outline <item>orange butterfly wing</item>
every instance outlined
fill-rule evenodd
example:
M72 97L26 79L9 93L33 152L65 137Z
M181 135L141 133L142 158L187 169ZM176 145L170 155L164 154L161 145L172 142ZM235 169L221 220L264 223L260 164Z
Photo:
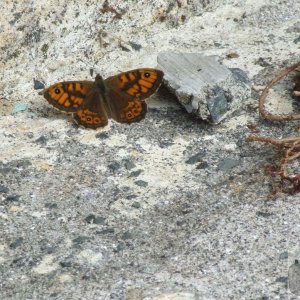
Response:
M80 107L84 104L86 97L92 89L94 85L94 81L67 81L65 82L60 82L55 84L44 90L43 95L49 103L59 110L70 113L78 111Z
M163 77L163 72L155 69L136 69L113 76L108 78L104 81L107 106L109 107L111 117L118 122L123 123L128 123L137 122L144 118L147 111L147 104L143 100L154 94L161 84Z
M97 87L94 87L91 91L87 96L85 102L79 111L78 110L74 116L76 123L85 127L95 129L99 127L102 127L108 124L108 120L107 107L106 109L103 96Z

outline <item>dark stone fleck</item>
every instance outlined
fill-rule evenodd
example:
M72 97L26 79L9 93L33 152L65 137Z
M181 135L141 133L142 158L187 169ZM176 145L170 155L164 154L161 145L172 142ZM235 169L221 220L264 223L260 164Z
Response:
M285 30L287 33L292 33L297 32L295 33L300 33L300 22L296 22L296 23Z
M132 239L132 234L128 231L126 231L126 233L125 231L121 237L121 239L125 240Z
M96 138L104 140L102 139L106 139L109 138L109 134L106 132L100 132L102 133L97 133L95 136Z
M207 162L205 161L201 161L197 164L196 169L205 169L209 166Z
M121 50L126 52L130 52L130 49L129 49L121 44L119 45L121 49Z
M66 260L59 262L60 266L64 268L67 268L72 266L72 261L67 259Z
M136 167L133 161L129 160L125 160L125 161L124 165L127 170L128 170L132 169Z
M188 214L194 211L193 210L192 208L186 207L187 208L183 208L181 211L183 215Z
M230 69L232 72L233 76L236 80L248 85L252 85L251 84L250 80L245 71L244 71L239 68L230 68Z
M142 180L137 180L139 181L135 181L135 184L141 187L147 187L148 185L148 183Z
M177 226L181 226L185 224L186 222L186 220L179 220L181 221L177 221L176 224Z
M54 298L55 296L55 298L59 296L59 293L55 292L53 294L52 292L49 296L52 298Z
M89 215L85 218L85 221L90 224L104 224L106 219L106 218L100 216L96 216L92 214L91 214Z
M175 144L174 143L173 141L165 140L164 140L159 142L159 146L162 148L166 148Z
M212 94L207 100L207 105L208 109L210 112L212 121L215 123L219 122L223 115L229 110L229 106L228 103L230 99L230 98L227 94L227 98L225 92L222 87L216 86L211 90Z
M80 278L83 280L96 280L96 278L95 274L91 273L91 271L89 271Z
M9 189L3 185L0 185L0 193L5 193L9 192Z
M58 207L57 203L46 203L45 206L45 208L52 209L57 209Z
M259 211L255 214L258 216L265 217L269 217L273 215L273 213L264 212L260 211Z
M74 239L73 238L73 243L76 244L81 244L92 239L91 237L85 236L80 236L78 237Z
M16 22L17 21L20 19L21 19L22 15L22 13L18 12L17 13L13 13L13 17L15 17L10 21L9 22L10 25L14 25Z
M50 254L54 252L55 251L55 247L51 245L49 241L46 239L42 239L44 240L41 240L39 244L40 246L41 251L46 252L48 254Z
M288 281L288 277L278 277L276 280L276 282L287 283Z
M27 160L19 160L21 161L17 161L16 166L18 168L24 168L28 167L32 165L31 161Z
M22 245L24 240L23 237L20 237L18 238L13 242L8 246L12 249L15 249Z
M108 168L113 171L118 171L116 170L120 169L121 166L120 163L119 163L116 161L108 165Z
M254 63L254 64L259 65L262 67L266 67L270 66L270 63L266 61L266 59L261 57L257 59Z
M300 41L300 36L292 41L295 42L293 43L298 44Z
M129 177L137 177L144 171L140 169L135 171L134 171L130 173Z
M282 252L279 256L279 259L283 260L284 259L288 259L288 251L286 251Z
M22 256L24 257L19 257L15 258L12 262L12 265L19 267L27 266L36 266L38 262L37 258L32 257L28 256Z
M131 206L138 209L142 206L141 205L139 202L134 202Z
M34 84L34 88L35 90L44 89L45 87L44 83L41 82L41 81L34 79L33 80Z
M43 135L41 135L37 140L36 138L35 143L45 145L47 142L47 140L45 136Z
M198 163L202 161L203 157L205 157L206 153L206 150L201 150L201 151L194 155L189 158L186 162L186 164L194 164Z
M130 195L126 196L126 199L131 200L136 198L139 196L132 194L134 195Z
M6 197L6 201L11 202L15 202L19 201L20 197L20 195L10 195Z
M116 231L115 230L114 228L109 228L105 229L101 231L98 231L95 233L100 234L112 234Z
M130 42L128 42L133 49L137 51L138 51L143 47L141 45L134 42L128 41Z
M220 160L217 166L217 170L220 171L228 171L241 164L240 160L235 159L231 158L226 158L221 160Z
M19 266L19 267L24 265L25 264L25 260L24 257L18 257L12 260L12 265L14 265Z

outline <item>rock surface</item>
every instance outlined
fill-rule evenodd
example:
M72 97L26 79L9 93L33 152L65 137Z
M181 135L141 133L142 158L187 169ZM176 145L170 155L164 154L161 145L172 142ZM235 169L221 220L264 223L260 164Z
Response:
M186 109L190 113L192 113L204 120L214 123L218 123L226 117L241 107L244 101L250 97L251 93L250 81L242 70L236 68L231 70L227 68L219 62L217 56L205 56L199 53L178 53L170 52L162 52L158 54L158 63L159 69L163 70L165 75L164 80L167 86L176 96L179 101Z
M248 123L257 123L262 135L289 136L295 134L295 124L270 124L258 118L257 105L258 93L253 91L252 97L242 102L241 107L221 123L213 126L194 118L178 105L172 94L163 89L148 101L150 109L143 121L128 126L111 122L105 128L95 131L75 127L71 118L53 109L34 88L64 80L91 80L90 69L104 77L138 67L156 67L158 53L162 51L177 51L217 55L228 68L238 68L244 70L254 85L264 85L278 71L299 59L299 25L300 1L291 0L203 1L195 0L109 1L42 0L38 1L4 1L0 17L0 142L0 281L1 299L160 299L181 297L207 299L296 299L298 291L289 289L289 268L295 264L295 253L299 253L300 196L279 195L275 202L269 199L272 179L264 174L264 166L275 159L273 149L266 145L246 142ZM275 94L292 88L286 80L286 89L276 88Z

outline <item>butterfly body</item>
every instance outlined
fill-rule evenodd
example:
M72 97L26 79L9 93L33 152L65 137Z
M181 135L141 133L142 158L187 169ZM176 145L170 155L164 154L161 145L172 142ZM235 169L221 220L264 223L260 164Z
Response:
M96 76L95 81L69 81L57 83L44 90L43 94L47 101L55 107L62 111L74 114L74 119L78 124L88 128L94 129L107 125L109 119L111 118L120 123L126 123L128 124L142 120L147 112L147 105L144 100L153 94L159 87L162 81L163 75L162 71L154 69L138 69L126 72L104 79L99 75Z

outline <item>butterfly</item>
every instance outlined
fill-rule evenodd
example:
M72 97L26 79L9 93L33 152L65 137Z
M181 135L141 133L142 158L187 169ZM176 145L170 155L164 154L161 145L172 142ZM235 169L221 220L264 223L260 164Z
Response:
M87 128L95 129L107 125L110 118L120 123L126 123L128 124L142 120L145 116L147 111L147 104L144 100L156 92L162 82L164 73L158 69L142 68L121 73L104 79L98 74L93 81L70 81L60 82L50 86L41 93L50 104L61 111L73 114L75 122Z

